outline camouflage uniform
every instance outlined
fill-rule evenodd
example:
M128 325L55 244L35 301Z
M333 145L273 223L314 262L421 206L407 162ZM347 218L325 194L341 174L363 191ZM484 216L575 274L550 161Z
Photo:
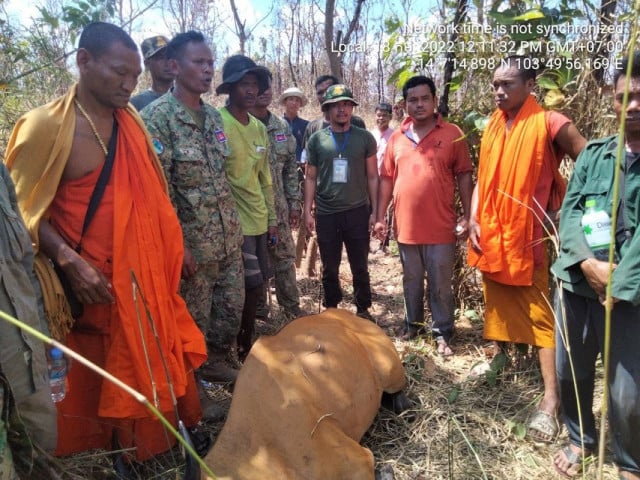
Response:
M46 457L39 450L53 451L57 440L56 411L50 396L45 350L42 343L6 321L0 321L0 480L17 478L16 472L23 478L52 478ZM33 252L31 239L19 214L15 191L6 167L0 163L0 310L15 317L35 329L48 333L44 314L40 288L33 269Z
M181 292L193 317L205 335L209 355L230 352L239 329L244 302L244 287L241 248L243 236L234 198L225 174L224 158L229 152L220 114L210 105L201 104L204 115L204 130L199 128L191 115L170 91L144 109L141 115L149 131L168 180L170 197L175 207L182 226L185 245L194 256L198 266L196 274L182 282Z
M299 310L299 294L296 282L296 276L295 263L296 253L291 230L289 217L291 209L301 211L301 194L298 180L297 165L295 154L296 148L296 141L286 121L270 113L266 126L270 142L269 157L279 234L280 240L275 248L268 249L275 273L276 295L279 305L288 313L297 314Z

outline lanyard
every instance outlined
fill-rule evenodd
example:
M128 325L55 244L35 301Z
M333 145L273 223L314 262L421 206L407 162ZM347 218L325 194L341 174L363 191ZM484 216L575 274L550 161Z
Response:
M331 134L336 150L338 154L338 158L342 158L341 154L344 150L350 134L350 127L349 129L346 133L343 140L342 144L339 148L334 132L333 131L329 126L329 130Z

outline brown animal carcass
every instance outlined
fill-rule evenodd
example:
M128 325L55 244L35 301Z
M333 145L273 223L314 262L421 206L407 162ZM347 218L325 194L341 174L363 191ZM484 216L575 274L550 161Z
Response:
M296 319L274 336L262 336L253 346L237 379L228 418L212 450L204 459L218 478L240 480L288 479L293 480L374 480L374 460L371 451L358 444L376 416L383 392L399 392L405 385L404 370L393 343L377 325L343 310L330 309L322 313Z

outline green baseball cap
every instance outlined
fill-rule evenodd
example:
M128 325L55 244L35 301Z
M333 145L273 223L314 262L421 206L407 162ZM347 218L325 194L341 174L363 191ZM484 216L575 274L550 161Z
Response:
M342 101L349 101L355 106L360 105L354 100L352 91L344 84L337 84L329 87L326 91L323 98L322 106L323 106Z

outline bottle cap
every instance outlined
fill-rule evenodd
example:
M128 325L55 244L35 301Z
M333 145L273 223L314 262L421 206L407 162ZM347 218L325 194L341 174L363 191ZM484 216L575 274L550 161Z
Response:
M596 200L594 199L589 199L591 200L586 200L585 205L586 208L595 207L596 203Z
M63 351L56 347L52 347L50 351L50 355L53 360L58 360L63 358Z

